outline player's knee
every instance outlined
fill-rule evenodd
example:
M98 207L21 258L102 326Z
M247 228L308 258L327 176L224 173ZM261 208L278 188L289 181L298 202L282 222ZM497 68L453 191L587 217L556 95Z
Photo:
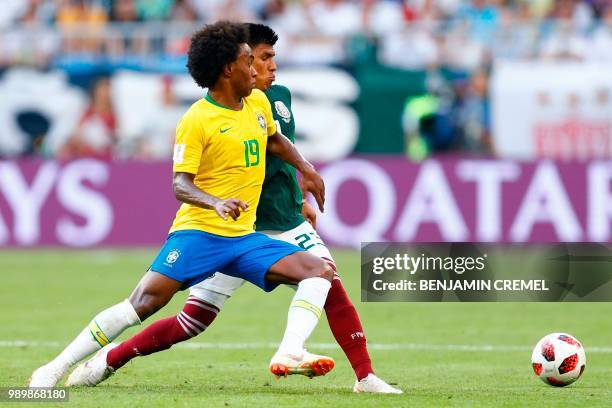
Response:
M141 321L143 321L155 313L163 307L167 303L158 297L150 295L144 294L137 296L132 296L129 300Z
M324 266L324 273L322 277L327 280L331 282L333 280L335 271L334 270L327 262L323 262Z
M210 304L216 307L220 311L223 307L225 303L231 296L226 294L216 292L206 289L200 289L196 292L191 292L191 296L193 296L200 300Z
M334 272L330 265L326 262L320 259L315 266L311 269L311 273L309 277L319 277L327 280L331 282L333 278Z

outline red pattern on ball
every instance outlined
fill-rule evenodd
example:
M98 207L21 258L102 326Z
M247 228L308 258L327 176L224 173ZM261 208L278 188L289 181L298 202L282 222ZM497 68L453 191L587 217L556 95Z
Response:
M560 374L563 374L569 372L573 370L577 367L579 358L578 357L577 353L576 353L572 355L563 360L558 370Z
M543 367L541 363L532 363L532 366L535 373L539 377L543 370Z
M541 349L542 356L546 359L546 361L550 362L555 360L555 355L554 348L553 344L549 341L547 341L542 344Z
M561 387L567 385L567 383L560 381L553 377L547 377L546 379L549 384L554 386L558 386Z
M573 345L577 346L578 348L582 348L581 344L575 339L569 336L565 335L560 335L558 338L558 339L567 343Z

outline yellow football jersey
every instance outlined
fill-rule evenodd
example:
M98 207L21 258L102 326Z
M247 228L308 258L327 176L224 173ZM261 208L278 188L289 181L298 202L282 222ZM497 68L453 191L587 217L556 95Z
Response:
M183 203L177 213L170 232L189 229L195 229L218 235L230 237L245 235L254 231L256 211L265 174L265 164L267 137L277 132L270 104L264 93L255 88L248 97L244 98L242 110L236 111L219 105L209 95L193 104L177 125L173 162L173 171L195 174L194 184L201 190L222 199L237 198L249 204L249 208L235 221L229 217L225 220L218 216L214 210L201 208L190 204Z

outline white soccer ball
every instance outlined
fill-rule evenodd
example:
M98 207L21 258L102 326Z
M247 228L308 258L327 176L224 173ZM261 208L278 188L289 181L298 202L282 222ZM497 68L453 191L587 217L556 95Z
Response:
M574 337L565 333L552 333L542 338L535 347L532 354L532 366L535 373L541 380L550 385L560 387L568 385L576 381L582 374L586 365L586 358L584 349L581 343Z

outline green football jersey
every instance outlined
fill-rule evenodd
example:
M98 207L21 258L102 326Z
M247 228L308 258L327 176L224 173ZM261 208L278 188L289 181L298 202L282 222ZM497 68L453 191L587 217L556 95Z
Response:
M266 154L266 172L256 216L256 230L265 230L286 231L294 228L305 221L301 214L302 206L302 195L297 181L295 168L273 155ZM278 85L273 85L265 93L272 107L273 117L276 122L278 130L293 143L295 142L295 123L291 107L291 94L288 88Z

